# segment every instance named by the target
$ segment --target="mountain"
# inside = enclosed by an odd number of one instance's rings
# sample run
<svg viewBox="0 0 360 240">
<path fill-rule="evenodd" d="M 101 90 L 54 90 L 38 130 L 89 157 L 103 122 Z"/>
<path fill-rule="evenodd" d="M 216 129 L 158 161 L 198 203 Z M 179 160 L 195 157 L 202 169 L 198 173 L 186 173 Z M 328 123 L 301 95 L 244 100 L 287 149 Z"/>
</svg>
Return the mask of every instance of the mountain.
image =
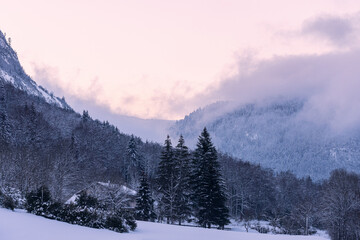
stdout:
<svg viewBox="0 0 360 240">
<path fill-rule="evenodd" d="M 48 103 L 64 109 L 71 109 L 71 108 L 64 98 L 58 98 L 41 86 L 38 86 L 24 71 L 20 63 L 16 53 L 12 48 L 1 31 L 0 32 L 0 80 L 9 83 L 18 89 L 22 90 L 30 95 L 38 97 L 44 100 Z M 167 133 L 166 130 L 174 121 L 151 119 L 144 119 L 120 115 L 115 114 L 108 110 L 94 106 L 88 106 L 88 110 L 92 113 L 94 113 L 94 117 L 104 121 L 108 121 L 120 128 L 123 133 L 130 134 L 134 134 L 141 137 L 144 140 L 162 142 L 165 138 Z"/>
<path fill-rule="evenodd" d="M 0 30 L 0 80 L 10 83 L 15 87 L 26 92 L 31 95 L 36 96 L 43 99 L 47 102 L 54 105 L 58 106 L 64 109 L 71 109 L 69 105 L 65 102 L 64 98 L 61 99 L 55 96 L 42 87 L 37 85 L 24 71 L 19 61 L 16 53 L 11 47 L 7 41 L 3 33 Z"/>
<path fill-rule="evenodd" d="M 93 117 L 102 121 L 107 121 L 118 127 L 123 133 L 128 134 L 133 134 L 139 137 L 144 141 L 150 141 L 157 142 L 162 144 L 169 133 L 168 129 L 176 122 L 172 120 L 150 119 L 143 119 L 136 117 L 129 116 L 117 114 L 112 112 L 109 109 L 102 106 L 98 106 L 95 104 L 89 104 L 85 102 L 81 104 L 87 106 L 87 110 L 91 113 Z M 74 105 L 74 109 L 76 109 Z"/>
<path fill-rule="evenodd" d="M 54 96 L 38 85 L 24 72 L 15 52 L 6 40 L 4 34 L 0 33 L 0 148 L 0 186 L 10 186 L 16 188 L 25 193 L 42 185 L 48 186 L 54 198 L 61 201 L 65 200 L 72 195 L 95 181 L 121 183 L 129 186 L 136 184 L 136 179 L 130 179 L 129 175 L 138 170 L 139 166 L 128 168 L 129 164 L 127 149 L 131 136 L 123 133 L 122 126 L 115 127 L 107 121 L 94 120 L 86 110 L 81 114 L 74 111 L 64 100 Z M 136 147 L 141 156 L 142 166 L 146 168 L 150 178 L 154 176 L 161 148 L 159 144 L 148 142 L 144 142 L 139 138 L 135 136 Z"/>
<path fill-rule="evenodd" d="M 177 136 L 182 134 L 191 146 L 195 145 L 196 138 L 205 125 L 212 136 L 215 146 L 221 151 L 235 157 L 278 171 L 291 171 L 301 177 L 308 175 L 317 180 L 327 178 L 332 170 L 339 168 L 343 168 L 353 171 L 360 172 L 360 128 L 345 132 L 334 132 L 329 124 L 317 121 L 316 115 L 312 120 L 303 116 L 306 109 L 306 99 L 289 99 L 285 100 L 276 100 L 265 103 L 250 104 L 237 106 L 228 102 L 219 102 L 195 111 L 176 123 L 171 128 L 171 136 Z"/>
</svg>

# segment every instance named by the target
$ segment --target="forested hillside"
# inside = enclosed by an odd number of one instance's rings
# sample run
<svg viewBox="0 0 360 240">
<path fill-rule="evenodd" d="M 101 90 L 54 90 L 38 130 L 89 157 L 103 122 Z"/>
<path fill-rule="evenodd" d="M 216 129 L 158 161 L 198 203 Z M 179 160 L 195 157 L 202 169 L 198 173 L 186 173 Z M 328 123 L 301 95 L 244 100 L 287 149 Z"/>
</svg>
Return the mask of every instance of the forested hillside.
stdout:
<svg viewBox="0 0 360 240">
<path fill-rule="evenodd" d="M 131 136 L 123 134 L 115 127 L 106 122 L 100 122 L 92 119 L 86 111 L 83 115 L 78 114 L 71 110 L 66 110 L 50 104 L 37 97 L 32 96 L 0 80 L 1 117 L 1 142 L 1 177 L 2 183 L 9 183 L 25 192 L 29 190 L 45 184 L 49 186 L 57 199 L 65 199 L 95 180 L 104 181 L 123 182 L 127 168 L 127 153 L 126 148 Z M 137 139 L 139 147 L 144 154 L 144 161 L 153 163 L 147 165 L 150 176 L 154 173 L 158 158 L 160 146 L 154 143 L 144 143 Z"/>
<path fill-rule="evenodd" d="M 307 99 L 301 99 L 281 100 L 277 99 L 262 103 L 234 106 L 234 103 L 224 102 L 218 102 L 202 109 L 198 109 L 181 120 L 176 122 L 171 129 L 172 135 L 177 136 L 181 134 L 189 141 L 189 146 L 194 146 L 196 137 L 205 125 L 213 137 L 215 145 L 223 152 L 235 157 L 279 171 L 292 171 L 298 176 L 303 177 L 310 176 L 316 180 L 328 178 L 332 170 L 339 168 L 360 172 L 360 128 L 343 131 L 334 131 L 328 122 L 322 120 L 318 115 L 307 115 Z"/>
</svg>

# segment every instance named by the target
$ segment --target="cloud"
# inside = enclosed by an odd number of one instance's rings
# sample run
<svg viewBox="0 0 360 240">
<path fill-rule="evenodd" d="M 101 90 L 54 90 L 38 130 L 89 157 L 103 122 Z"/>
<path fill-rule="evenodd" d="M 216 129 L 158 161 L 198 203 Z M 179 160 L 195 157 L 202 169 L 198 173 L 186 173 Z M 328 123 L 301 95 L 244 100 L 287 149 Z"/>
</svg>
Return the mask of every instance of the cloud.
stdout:
<svg viewBox="0 0 360 240">
<path fill-rule="evenodd" d="M 38 64 L 32 63 L 32 70 L 33 74 L 32 78 L 40 85 L 44 87 L 55 94 L 55 96 L 62 97 L 63 95 L 72 108 L 81 113 L 84 109 L 85 110 L 93 109 L 95 113 L 99 112 L 101 113 L 104 111 L 110 111 L 108 107 L 104 104 L 97 101 L 98 98 L 102 91 L 102 87 L 100 84 L 99 79 L 95 76 L 90 82 L 89 80 L 89 85 L 82 88 L 76 89 L 70 87 L 63 84 L 60 79 L 58 68 L 42 64 Z M 96 117 L 101 116 L 101 114 L 96 114 Z M 103 109 L 101 112 L 99 109 Z"/>
<path fill-rule="evenodd" d="M 355 15 L 342 16 L 322 15 L 315 18 L 309 19 L 304 22 L 301 30 L 301 34 L 306 35 L 310 35 L 324 39 L 337 46 L 345 46 L 353 43 L 358 40 L 359 30 L 357 26 L 359 19 L 359 14 L 353 14 Z"/>
<path fill-rule="evenodd" d="M 251 65 L 251 69 L 247 71 L 240 65 L 241 71 L 230 78 L 226 79 L 216 88 L 208 89 L 208 94 L 201 96 L 197 96 L 197 100 L 201 99 L 202 102 L 213 102 L 221 100 L 229 100 L 241 104 L 257 102 L 270 101 L 281 98 L 291 99 L 290 98 L 306 99 L 306 104 L 304 110 L 300 115 L 303 119 L 321 124 L 328 124 L 333 130 L 338 131 L 350 130 L 359 126 L 360 122 L 360 96 L 359 92 L 360 86 L 360 68 L 357 66 L 360 61 L 360 50 L 352 50 L 352 51 L 315 55 L 291 56 L 275 57 L 271 59 L 260 61 Z"/>
<path fill-rule="evenodd" d="M 294 55 L 278 56 L 265 60 L 256 60 L 253 51 L 246 52 L 237 58 L 237 71 L 229 77 L 226 73 L 221 81 L 211 84 L 203 91 L 196 93 L 190 82 L 180 81 L 171 87 L 151 86 L 144 86 L 147 90 L 144 96 L 139 96 L 130 88 L 125 92 L 117 95 L 107 102 L 101 101 L 102 87 L 98 79 L 94 77 L 92 83 L 77 89 L 72 86 L 62 85 L 59 79 L 57 69 L 46 66 L 34 66 L 34 79 L 42 85 L 51 90 L 58 96 L 64 95 L 69 103 L 77 110 L 88 109 L 94 104 L 94 116 L 104 118 L 104 114 L 100 114 L 102 107 L 116 114 L 122 114 L 136 116 L 140 111 L 143 116 L 170 118 L 189 113 L 199 107 L 205 106 L 218 101 L 232 101 L 238 104 L 267 101 L 279 98 L 299 98 L 308 100 L 301 117 L 307 120 L 329 124 L 335 131 L 342 131 L 354 128 L 360 124 L 360 110 L 357 106 L 360 101 L 360 95 L 358 91 L 360 87 L 360 69 L 357 65 L 360 61 L 360 50 L 357 43 L 360 35 L 359 24 L 360 14 L 353 14 L 344 16 L 322 15 L 305 21 L 298 30 L 296 37 L 313 37 L 326 40 L 337 47 L 326 53 L 315 55 Z M 295 34 L 291 36 L 283 36 L 291 41 Z"/>
</svg>

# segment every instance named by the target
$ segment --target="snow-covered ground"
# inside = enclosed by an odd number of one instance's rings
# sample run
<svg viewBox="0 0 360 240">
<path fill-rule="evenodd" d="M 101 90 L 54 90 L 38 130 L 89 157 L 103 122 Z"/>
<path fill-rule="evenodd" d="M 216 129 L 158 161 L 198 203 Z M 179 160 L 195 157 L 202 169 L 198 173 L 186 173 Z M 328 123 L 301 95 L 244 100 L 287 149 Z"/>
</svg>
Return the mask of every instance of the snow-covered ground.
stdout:
<svg viewBox="0 0 360 240">
<path fill-rule="evenodd" d="M 3 240 L 68 240 L 154 240 L 219 240 L 307 240 L 326 240 L 326 238 L 315 236 L 300 236 L 278 235 L 240 232 L 198 228 L 194 227 L 182 227 L 156 223 L 142 222 L 138 221 L 138 227 L 135 232 L 121 234 L 107 230 L 92 229 L 47 219 L 20 211 L 13 212 L 5 209 L 0 209 L 0 239 Z"/>
</svg>

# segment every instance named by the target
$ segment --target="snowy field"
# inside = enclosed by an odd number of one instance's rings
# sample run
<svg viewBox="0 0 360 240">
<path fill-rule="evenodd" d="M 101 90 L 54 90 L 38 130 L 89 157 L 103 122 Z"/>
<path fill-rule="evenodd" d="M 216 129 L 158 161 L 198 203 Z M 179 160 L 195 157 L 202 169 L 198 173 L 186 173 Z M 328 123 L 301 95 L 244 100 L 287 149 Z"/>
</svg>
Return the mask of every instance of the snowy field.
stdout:
<svg viewBox="0 0 360 240">
<path fill-rule="evenodd" d="M 3 240 L 89 240 L 202 240 L 257 240 L 326 240 L 326 238 L 315 236 L 300 236 L 276 235 L 228 231 L 223 231 L 212 229 L 205 229 L 193 227 L 182 227 L 163 224 L 143 222 L 138 222 L 138 227 L 135 232 L 121 234 L 107 230 L 92 229 L 47 219 L 23 212 L 18 211 L 14 212 L 0 208 L 0 239 Z"/>
</svg>

